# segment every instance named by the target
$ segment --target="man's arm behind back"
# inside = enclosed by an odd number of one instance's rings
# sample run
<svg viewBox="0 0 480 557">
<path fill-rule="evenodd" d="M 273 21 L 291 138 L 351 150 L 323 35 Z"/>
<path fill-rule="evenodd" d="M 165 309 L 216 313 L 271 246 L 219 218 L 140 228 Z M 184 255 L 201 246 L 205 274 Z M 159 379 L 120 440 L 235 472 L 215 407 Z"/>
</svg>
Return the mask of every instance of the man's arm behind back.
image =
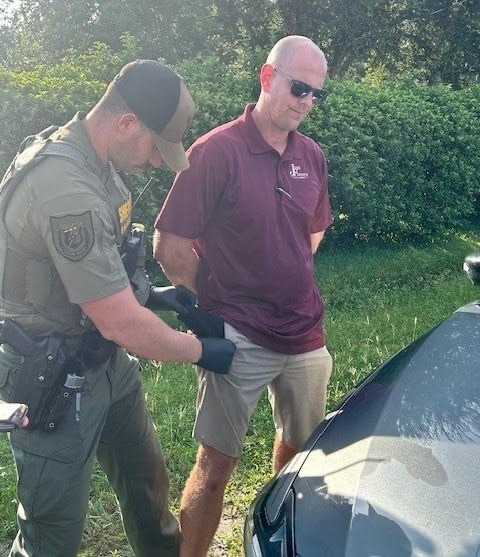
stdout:
<svg viewBox="0 0 480 557">
<path fill-rule="evenodd" d="M 153 239 L 153 255 L 155 259 L 161 266 L 165 274 L 174 285 L 183 285 L 196 294 L 196 279 L 198 270 L 199 260 L 198 256 L 193 248 L 193 241 L 162 230 L 163 231 L 156 230 Z"/>
</svg>

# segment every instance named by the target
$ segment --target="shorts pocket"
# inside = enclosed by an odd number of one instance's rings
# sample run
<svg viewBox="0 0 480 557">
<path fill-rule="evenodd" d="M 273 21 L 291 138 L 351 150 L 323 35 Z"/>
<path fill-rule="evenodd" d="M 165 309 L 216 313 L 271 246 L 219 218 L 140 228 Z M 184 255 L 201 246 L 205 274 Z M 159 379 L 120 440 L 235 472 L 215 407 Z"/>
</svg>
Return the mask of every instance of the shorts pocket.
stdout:
<svg viewBox="0 0 480 557">
<path fill-rule="evenodd" d="M 250 341 L 245 336 L 232 326 L 225 322 L 224 325 L 224 337 L 232 341 L 238 346 L 245 342 L 250 343 Z"/>
</svg>

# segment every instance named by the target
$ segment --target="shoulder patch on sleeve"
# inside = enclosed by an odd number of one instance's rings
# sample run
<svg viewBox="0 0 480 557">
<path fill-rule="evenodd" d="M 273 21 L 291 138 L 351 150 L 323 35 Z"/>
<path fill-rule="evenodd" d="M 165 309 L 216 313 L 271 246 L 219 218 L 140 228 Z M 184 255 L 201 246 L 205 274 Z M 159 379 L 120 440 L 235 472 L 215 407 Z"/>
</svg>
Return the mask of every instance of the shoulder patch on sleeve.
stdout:
<svg viewBox="0 0 480 557">
<path fill-rule="evenodd" d="M 90 210 L 78 215 L 67 215 L 60 217 L 50 217 L 50 223 L 54 245 L 59 254 L 71 261 L 76 262 L 82 260 L 90 251 L 94 243 L 95 237 L 91 214 Z"/>
</svg>

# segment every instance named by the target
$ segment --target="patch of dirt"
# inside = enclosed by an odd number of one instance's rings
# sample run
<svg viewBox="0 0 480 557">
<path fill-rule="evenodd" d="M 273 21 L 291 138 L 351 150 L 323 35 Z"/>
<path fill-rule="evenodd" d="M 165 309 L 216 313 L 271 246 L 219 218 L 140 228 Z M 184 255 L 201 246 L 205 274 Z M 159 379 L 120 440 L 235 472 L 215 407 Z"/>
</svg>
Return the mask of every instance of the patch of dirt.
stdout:
<svg viewBox="0 0 480 557">
<path fill-rule="evenodd" d="M 232 554 L 228 552 L 228 543 L 238 532 L 243 530 L 243 517 L 238 515 L 234 506 L 232 505 L 225 505 L 219 525 L 216 534 L 207 557 L 232 557 Z"/>
</svg>

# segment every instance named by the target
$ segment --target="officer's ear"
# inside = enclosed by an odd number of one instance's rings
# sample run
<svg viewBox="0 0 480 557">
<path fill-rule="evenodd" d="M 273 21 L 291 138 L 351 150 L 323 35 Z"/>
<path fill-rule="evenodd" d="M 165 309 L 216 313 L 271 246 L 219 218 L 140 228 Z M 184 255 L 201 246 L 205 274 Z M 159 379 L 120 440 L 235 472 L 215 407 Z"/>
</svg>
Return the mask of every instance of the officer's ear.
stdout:
<svg viewBox="0 0 480 557">
<path fill-rule="evenodd" d="M 137 116 L 133 113 L 122 113 L 117 120 L 116 124 L 118 131 L 122 134 L 128 134 L 139 128 L 140 122 Z"/>
</svg>

